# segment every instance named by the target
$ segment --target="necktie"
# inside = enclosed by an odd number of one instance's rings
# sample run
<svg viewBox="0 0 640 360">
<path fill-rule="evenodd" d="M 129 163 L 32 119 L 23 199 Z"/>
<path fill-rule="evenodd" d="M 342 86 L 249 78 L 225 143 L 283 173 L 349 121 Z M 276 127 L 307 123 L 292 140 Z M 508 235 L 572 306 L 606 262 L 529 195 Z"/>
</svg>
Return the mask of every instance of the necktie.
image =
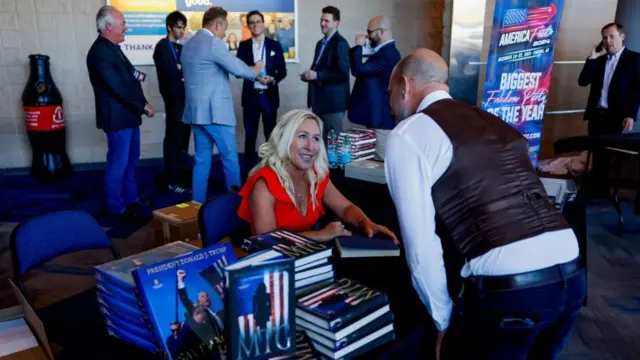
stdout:
<svg viewBox="0 0 640 360">
<path fill-rule="evenodd" d="M 316 64 L 317 64 L 321 57 L 328 41 L 329 40 L 325 37 L 322 41 L 321 48 L 319 52 L 318 57 L 316 60 Z"/>
</svg>

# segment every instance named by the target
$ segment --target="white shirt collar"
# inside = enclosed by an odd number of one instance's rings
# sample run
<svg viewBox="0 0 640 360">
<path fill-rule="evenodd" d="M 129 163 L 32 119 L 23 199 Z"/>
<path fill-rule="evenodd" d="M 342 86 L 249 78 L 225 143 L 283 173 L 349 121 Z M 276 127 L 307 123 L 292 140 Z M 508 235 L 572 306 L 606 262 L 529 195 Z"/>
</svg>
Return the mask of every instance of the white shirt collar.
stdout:
<svg viewBox="0 0 640 360">
<path fill-rule="evenodd" d="M 419 112 L 425 109 L 432 104 L 440 100 L 445 99 L 451 99 L 451 96 L 447 92 L 442 90 L 438 90 L 431 93 L 424 97 L 424 98 L 417 108 L 417 112 Z"/>
<path fill-rule="evenodd" d="M 202 28 L 200 29 L 204 31 L 213 37 L 215 37 L 215 36 L 212 32 L 205 28 Z"/>
<path fill-rule="evenodd" d="M 389 40 L 385 42 L 380 44 L 374 48 L 375 53 L 376 52 L 378 51 L 384 46 L 395 41 L 396 40 L 392 39 L 390 40 Z"/>
</svg>

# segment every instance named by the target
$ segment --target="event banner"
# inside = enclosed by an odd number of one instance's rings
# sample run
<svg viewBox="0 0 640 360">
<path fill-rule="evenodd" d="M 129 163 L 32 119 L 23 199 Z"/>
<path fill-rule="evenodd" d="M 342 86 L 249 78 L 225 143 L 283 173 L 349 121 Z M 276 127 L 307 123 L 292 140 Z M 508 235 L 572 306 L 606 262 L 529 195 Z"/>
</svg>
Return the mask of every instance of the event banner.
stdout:
<svg viewBox="0 0 640 360">
<path fill-rule="evenodd" d="M 541 135 L 551 76 L 556 41 L 564 0 L 497 0 L 494 16 L 483 97 L 481 107 L 499 117 L 519 130 L 529 141 L 529 156 L 535 168 L 540 146 Z"/>
<path fill-rule="evenodd" d="M 115 7 L 122 11 L 129 29 L 124 42 L 120 44 L 123 51 L 134 65 L 153 65 L 153 53 L 155 45 L 162 37 L 166 36 L 165 18 L 171 12 L 177 10 L 182 12 L 186 17 L 188 21 L 185 42 L 201 28 L 203 13 L 212 6 L 222 6 L 228 13 L 228 27 L 224 40 L 230 51 L 236 51 L 241 41 L 252 37 L 247 25 L 246 13 L 253 10 L 258 10 L 263 13 L 265 22 L 265 35 L 280 42 L 283 48 L 286 61 L 291 62 L 297 62 L 296 0 L 120 0 L 107 0 L 107 4 Z"/>
</svg>

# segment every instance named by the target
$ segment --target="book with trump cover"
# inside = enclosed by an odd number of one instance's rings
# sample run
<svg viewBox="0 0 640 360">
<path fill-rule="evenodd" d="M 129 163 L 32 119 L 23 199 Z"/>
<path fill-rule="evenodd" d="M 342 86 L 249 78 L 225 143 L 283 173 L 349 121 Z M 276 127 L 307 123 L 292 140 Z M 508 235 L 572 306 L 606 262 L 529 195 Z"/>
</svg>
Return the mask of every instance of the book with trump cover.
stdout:
<svg viewBox="0 0 640 360">
<path fill-rule="evenodd" d="M 199 359 L 215 360 L 227 358 L 227 342 L 225 337 L 224 280 L 224 266 L 235 263 L 236 259 L 231 245 L 226 243 L 194 251 L 190 253 L 138 268 L 133 274 L 137 288 L 153 328 L 157 341 L 163 348 L 168 360 Z"/>
</svg>

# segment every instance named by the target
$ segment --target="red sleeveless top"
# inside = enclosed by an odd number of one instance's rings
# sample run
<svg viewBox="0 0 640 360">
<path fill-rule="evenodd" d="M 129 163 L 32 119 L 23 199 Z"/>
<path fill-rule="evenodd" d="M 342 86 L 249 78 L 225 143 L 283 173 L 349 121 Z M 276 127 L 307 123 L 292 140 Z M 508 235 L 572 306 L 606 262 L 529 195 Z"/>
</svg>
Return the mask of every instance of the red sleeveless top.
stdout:
<svg viewBox="0 0 640 360">
<path fill-rule="evenodd" d="M 250 223 L 253 223 L 251 213 L 249 197 L 257 181 L 261 178 L 265 180 L 268 189 L 275 199 L 275 206 L 276 228 L 296 232 L 302 232 L 310 230 L 324 213 L 322 202 L 324 192 L 329 181 L 329 177 L 327 175 L 318 186 L 316 197 L 316 206 L 314 210 L 312 201 L 310 196 L 308 200 L 306 216 L 303 216 L 287 193 L 273 169 L 267 166 L 258 171 L 250 177 L 240 191 L 242 198 L 240 206 L 237 212 L 238 216 Z M 270 211 L 268 208 L 264 211 Z"/>
</svg>

